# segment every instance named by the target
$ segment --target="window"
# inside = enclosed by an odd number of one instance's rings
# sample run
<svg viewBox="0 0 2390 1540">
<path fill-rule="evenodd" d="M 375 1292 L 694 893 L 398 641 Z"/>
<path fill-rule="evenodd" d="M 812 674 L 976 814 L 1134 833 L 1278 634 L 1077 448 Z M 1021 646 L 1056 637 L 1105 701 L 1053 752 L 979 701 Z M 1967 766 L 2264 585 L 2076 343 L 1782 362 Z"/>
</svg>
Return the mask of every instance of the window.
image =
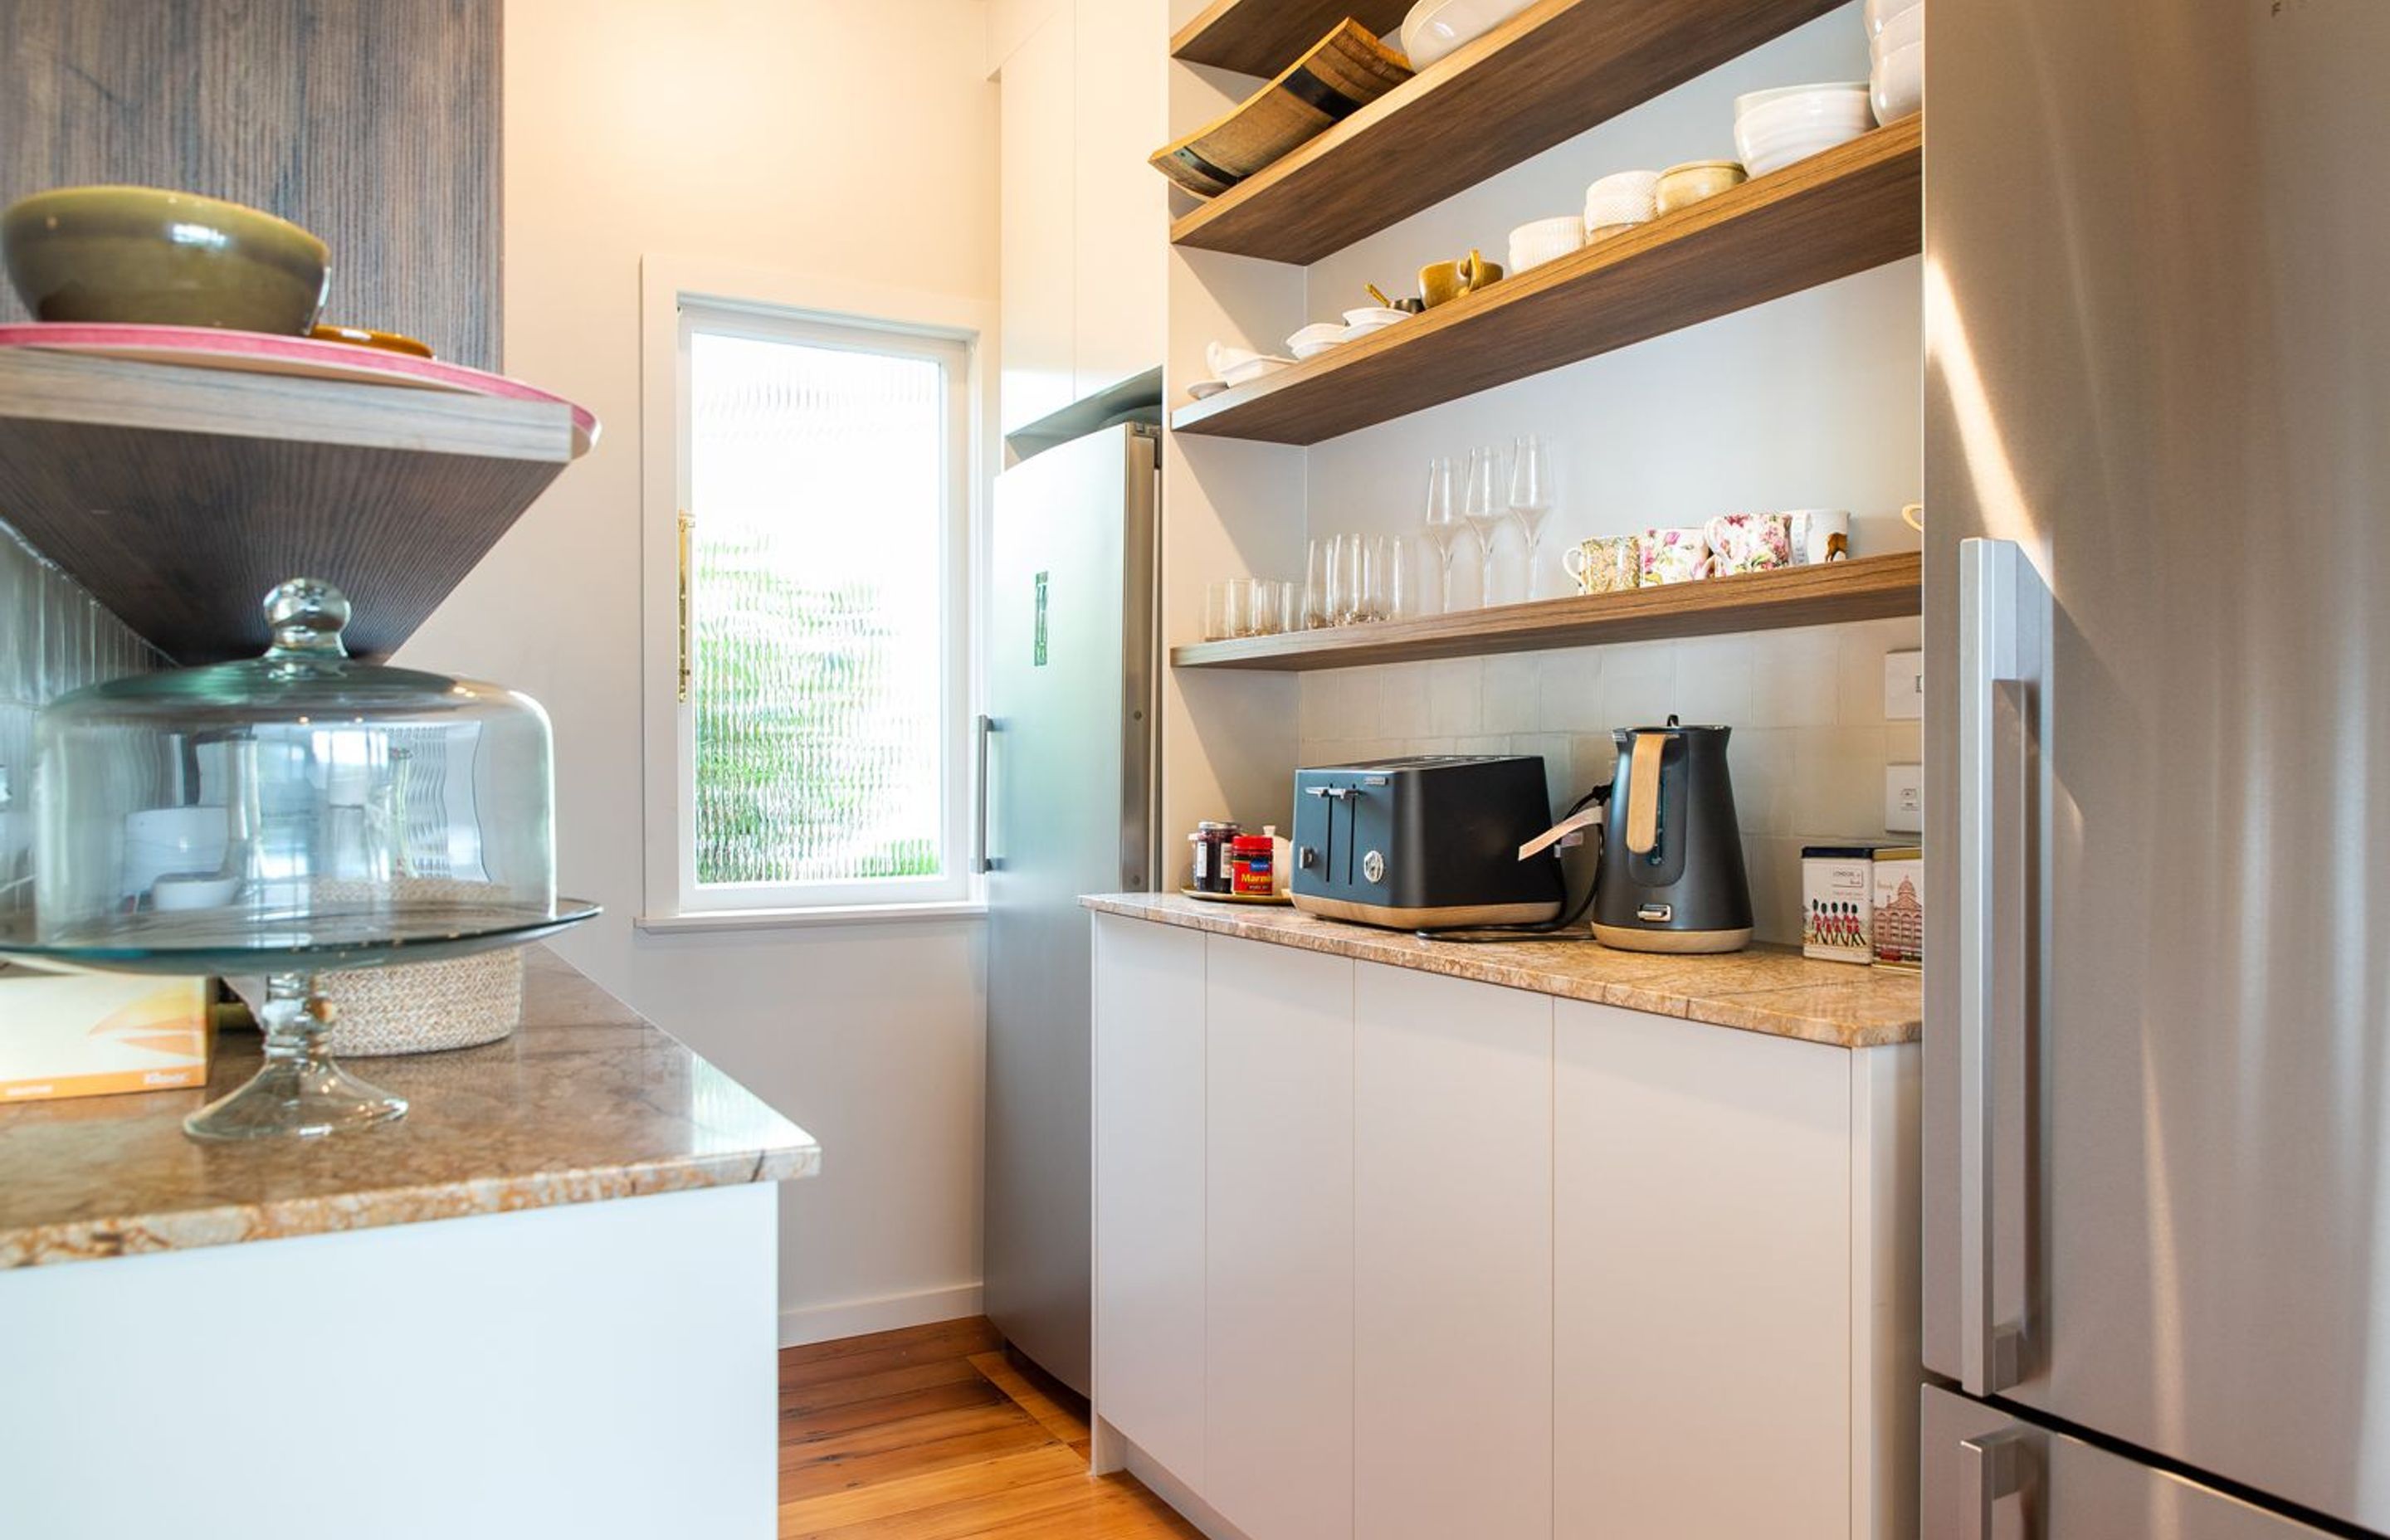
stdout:
<svg viewBox="0 0 2390 1540">
<path fill-rule="evenodd" d="M 969 691 L 964 574 L 970 530 L 972 362 L 968 336 L 675 294 L 672 776 L 669 893 L 650 872 L 650 907 L 686 918 L 731 911 L 816 911 L 967 901 L 969 772 L 962 751 Z M 650 828 L 650 867 L 661 853 Z"/>
</svg>

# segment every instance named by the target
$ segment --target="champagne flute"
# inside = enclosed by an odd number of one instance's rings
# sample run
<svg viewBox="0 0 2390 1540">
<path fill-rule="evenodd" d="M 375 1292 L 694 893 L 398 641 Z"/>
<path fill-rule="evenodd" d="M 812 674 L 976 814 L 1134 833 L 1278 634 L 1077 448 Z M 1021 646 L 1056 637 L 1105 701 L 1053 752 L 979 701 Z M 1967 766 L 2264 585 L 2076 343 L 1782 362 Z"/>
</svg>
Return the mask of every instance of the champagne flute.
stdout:
<svg viewBox="0 0 2390 1540">
<path fill-rule="evenodd" d="M 1455 505 L 1454 463 L 1449 456 L 1432 459 L 1429 476 L 1424 527 L 1427 537 L 1435 551 L 1441 569 L 1438 610 L 1447 612 L 1452 609 L 1451 576 L 1460 525 Z"/>
<path fill-rule="evenodd" d="M 1465 479 L 1461 515 L 1479 541 L 1481 552 L 1481 607 L 1494 604 L 1494 539 L 1506 512 L 1497 502 L 1496 492 L 1498 468 L 1498 453 L 1488 446 L 1472 449 Z"/>
<path fill-rule="evenodd" d="M 1541 532 L 1553 505 L 1548 455 L 1538 437 L 1531 434 L 1516 440 L 1509 488 L 1509 512 L 1519 522 L 1525 539 L 1527 568 L 1523 597 L 1530 600 L 1537 597 Z"/>
</svg>

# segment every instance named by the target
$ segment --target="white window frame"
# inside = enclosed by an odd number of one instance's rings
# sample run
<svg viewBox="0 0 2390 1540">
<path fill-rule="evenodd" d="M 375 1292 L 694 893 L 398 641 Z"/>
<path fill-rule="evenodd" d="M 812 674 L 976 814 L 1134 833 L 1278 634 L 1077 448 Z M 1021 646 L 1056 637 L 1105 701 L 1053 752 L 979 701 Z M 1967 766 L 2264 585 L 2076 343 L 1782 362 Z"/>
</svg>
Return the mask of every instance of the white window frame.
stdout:
<svg viewBox="0 0 2390 1540">
<path fill-rule="evenodd" d="M 636 923 L 649 931 L 748 929 L 983 915 L 983 880 L 969 869 L 978 791 L 969 748 L 970 717 L 979 696 L 976 624 L 994 430 L 984 338 L 994 332 L 991 307 L 975 301 L 687 258 L 649 256 L 642 262 L 642 624 L 644 911 Z M 703 314 L 703 328 L 815 345 L 864 347 L 939 358 L 950 366 L 948 408 L 963 426 L 957 463 L 949 466 L 952 512 L 941 544 L 949 617 L 941 710 L 943 839 L 948 871 L 938 878 L 832 884 L 698 886 L 695 880 L 693 712 L 679 698 L 679 520 L 688 490 L 687 311 Z"/>
</svg>

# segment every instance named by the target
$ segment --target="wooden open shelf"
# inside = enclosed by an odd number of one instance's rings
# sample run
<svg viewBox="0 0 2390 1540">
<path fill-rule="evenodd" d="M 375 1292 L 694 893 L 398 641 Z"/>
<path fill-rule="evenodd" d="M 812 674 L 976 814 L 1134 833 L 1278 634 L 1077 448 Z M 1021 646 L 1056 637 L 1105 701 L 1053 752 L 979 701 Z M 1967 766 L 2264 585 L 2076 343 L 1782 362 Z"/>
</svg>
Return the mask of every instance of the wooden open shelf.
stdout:
<svg viewBox="0 0 2390 1540">
<path fill-rule="evenodd" d="M 1176 411 L 1171 426 L 1181 433 L 1309 445 L 1915 254 L 1921 249 L 1921 119 L 1913 117 L 1309 360 Z"/>
<path fill-rule="evenodd" d="M 574 456 L 572 409 L 558 404 L 13 349 L 0 353 L 0 516 L 168 656 L 187 664 L 257 654 L 267 642 L 259 602 L 280 581 L 304 575 L 334 583 L 355 607 L 345 638 L 359 655 L 387 655 L 411 634 Z"/>
<path fill-rule="evenodd" d="M 1839 0 L 1543 0 L 1173 225 L 1171 240 L 1177 245 L 1306 264 L 1440 201 L 1831 9 Z M 1243 11 L 1310 11 L 1310 5 L 1271 6 L 1267 0 L 1240 0 L 1218 10 L 1222 25 Z M 1313 32 L 1305 45 L 1329 31 L 1332 20 Z"/>
<path fill-rule="evenodd" d="M 1412 0 L 1216 0 L 1172 37 L 1172 58 L 1266 78 L 1273 77 L 1347 19 L 1356 19 L 1381 36 L 1396 32 L 1411 6 Z"/>
<path fill-rule="evenodd" d="M 1170 653 L 1173 666 L 1296 672 L 1454 657 L 1550 649 L 1619 642 L 1788 628 L 1921 614 L 1921 556 L 1907 553 L 1606 594 L 1510 605 L 1418 619 L 1179 646 Z"/>
</svg>

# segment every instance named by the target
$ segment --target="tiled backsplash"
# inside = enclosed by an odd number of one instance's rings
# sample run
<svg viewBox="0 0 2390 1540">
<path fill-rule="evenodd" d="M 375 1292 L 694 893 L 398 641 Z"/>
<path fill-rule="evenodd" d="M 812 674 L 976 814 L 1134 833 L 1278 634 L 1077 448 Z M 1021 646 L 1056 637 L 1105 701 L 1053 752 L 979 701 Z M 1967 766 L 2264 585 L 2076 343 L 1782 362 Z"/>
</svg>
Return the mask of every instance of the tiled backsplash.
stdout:
<svg viewBox="0 0 2390 1540">
<path fill-rule="evenodd" d="M 1519 752 L 1543 755 L 1555 807 L 1564 806 L 1615 772 L 1613 728 L 1661 724 L 1672 712 L 1685 722 L 1730 725 L 1729 758 L 1761 940 L 1798 943 L 1802 845 L 1837 840 L 1883 840 L 1884 766 L 1921 760 L 1920 723 L 1886 721 L 1883 712 L 1883 657 L 1921 646 L 1921 622 L 1906 619 L 1795 630 L 1313 673 L 1302 676 L 1300 763 L 1308 765 L 1422 752 Z"/>
<path fill-rule="evenodd" d="M 0 914 L 30 905 L 33 725 L 38 709 L 55 696 L 86 685 L 161 666 L 158 655 L 81 587 L 24 545 L 5 524 L 0 524 Z"/>
</svg>

